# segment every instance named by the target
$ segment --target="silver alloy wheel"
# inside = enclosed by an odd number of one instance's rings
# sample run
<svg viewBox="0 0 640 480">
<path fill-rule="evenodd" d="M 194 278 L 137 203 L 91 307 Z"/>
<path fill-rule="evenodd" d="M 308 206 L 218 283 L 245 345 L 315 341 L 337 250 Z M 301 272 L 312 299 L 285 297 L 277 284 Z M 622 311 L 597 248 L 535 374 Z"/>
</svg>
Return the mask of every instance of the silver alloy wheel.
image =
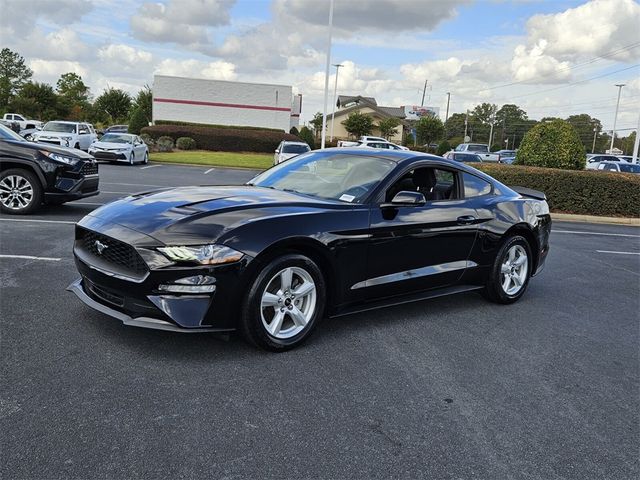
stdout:
<svg viewBox="0 0 640 480">
<path fill-rule="evenodd" d="M 14 174 L 3 178 L 0 182 L 0 202 L 7 208 L 13 210 L 21 210 L 27 207 L 32 202 L 34 195 L 33 187 L 27 178 Z"/>
<path fill-rule="evenodd" d="M 501 267 L 501 285 L 503 290 L 506 294 L 511 296 L 517 294 L 523 287 L 528 274 L 528 256 L 525 248 L 521 245 L 514 245 L 509 249 Z"/>
<path fill-rule="evenodd" d="M 293 266 L 282 270 L 272 277 L 262 294 L 260 307 L 262 323 L 269 335 L 278 339 L 290 338 L 300 333 L 312 318 L 315 312 L 317 295 L 315 282 L 310 274 L 302 268 Z"/>
<path fill-rule="evenodd" d="M 134 165 L 135 161 L 135 157 L 134 152 L 131 152 L 129 160 L 129 164 L 132 165 Z"/>
</svg>

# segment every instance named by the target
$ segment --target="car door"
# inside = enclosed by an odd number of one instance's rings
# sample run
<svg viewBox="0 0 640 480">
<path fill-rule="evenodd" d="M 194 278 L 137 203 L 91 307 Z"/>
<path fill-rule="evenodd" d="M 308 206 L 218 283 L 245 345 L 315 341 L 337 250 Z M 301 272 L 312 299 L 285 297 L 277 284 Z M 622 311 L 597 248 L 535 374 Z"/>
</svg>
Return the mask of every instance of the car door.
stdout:
<svg viewBox="0 0 640 480">
<path fill-rule="evenodd" d="M 368 259 L 367 280 L 357 287 L 367 289 L 367 297 L 372 298 L 440 287 L 455 283 L 469 266 L 468 259 L 477 234 L 476 224 L 477 212 L 463 197 L 459 171 L 449 166 L 436 166 L 423 164 L 401 174 L 397 182 L 391 184 L 372 206 L 370 217 L 370 237 L 368 249 Z M 403 190 L 410 188 L 412 182 L 415 191 L 427 186 L 434 193 L 450 191 L 450 195 L 425 199 L 425 204 L 391 207 L 387 204 L 396 193 L 394 187 Z M 417 169 L 433 168 L 437 184 L 420 186 L 415 180 Z"/>
<path fill-rule="evenodd" d="M 133 141 L 134 143 L 134 147 L 135 155 L 136 159 L 141 160 L 143 159 L 146 152 L 146 145 L 142 141 L 140 137 L 136 136 Z"/>
</svg>

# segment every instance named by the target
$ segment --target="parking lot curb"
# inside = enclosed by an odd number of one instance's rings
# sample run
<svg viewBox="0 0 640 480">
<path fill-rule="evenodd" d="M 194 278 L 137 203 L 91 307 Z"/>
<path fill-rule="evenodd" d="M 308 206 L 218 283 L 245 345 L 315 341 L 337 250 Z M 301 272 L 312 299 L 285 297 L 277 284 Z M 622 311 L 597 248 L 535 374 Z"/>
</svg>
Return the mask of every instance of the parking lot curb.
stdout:
<svg viewBox="0 0 640 480">
<path fill-rule="evenodd" d="M 561 221 L 586 223 L 603 224 L 612 224 L 623 225 L 640 226 L 640 218 L 610 217 L 586 215 L 581 215 L 558 213 L 550 213 L 553 220 Z"/>
</svg>

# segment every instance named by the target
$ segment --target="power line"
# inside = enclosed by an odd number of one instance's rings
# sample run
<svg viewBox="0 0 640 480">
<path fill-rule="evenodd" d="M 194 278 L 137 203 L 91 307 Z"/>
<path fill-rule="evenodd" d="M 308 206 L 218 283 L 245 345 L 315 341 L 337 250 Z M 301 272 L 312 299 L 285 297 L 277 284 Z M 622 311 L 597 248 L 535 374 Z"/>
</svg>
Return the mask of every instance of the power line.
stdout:
<svg viewBox="0 0 640 480">
<path fill-rule="evenodd" d="M 584 62 L 577 64 L 557 69 L 556 72 L 568 71 L 588 65 L 607 58 L 623 51 L 632 49 L 640 46 L 640 42 L 636 42 L 626 46 L 609 52 L 600 56 L 592 58 Z M 506 84 L 490 87 L 477 91 L 480 92 L 487 91 L 530 82 L 537 79 L 543 79 L 546 77 L 539 76 L 532 79 L 517 81 Z"/>
</svg>

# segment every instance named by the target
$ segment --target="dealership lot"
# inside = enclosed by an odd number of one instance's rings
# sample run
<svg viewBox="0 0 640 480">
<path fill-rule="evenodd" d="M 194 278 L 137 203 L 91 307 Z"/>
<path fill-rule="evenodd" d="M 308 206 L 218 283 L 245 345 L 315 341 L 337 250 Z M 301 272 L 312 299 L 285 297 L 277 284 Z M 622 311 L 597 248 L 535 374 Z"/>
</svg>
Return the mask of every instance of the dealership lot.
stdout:
<svg viewBox="0 0 640 480">
<path fill-rule="evenodd" d="M 506 307 L 488 303 L 476 294 L 465 294 L 324 321 L 309 343 L 300 349 L 277 355 L 252 349 L 234 336 L 226 339 L 207 334 L 185 335 L 131 328 L 87 308 L 64 288 L 77 277 L 71 254 L 73 223 L 97 206 L 130 193 L 171 185 L 245 183 L 255 171 L 151 164 L 146 166 L 101 165 L 101 195 L 59 207 L 47 207 L 30 217 L 0 217 L 0 319 L 2 374 L 0 400 L 1 470 L 3 478 L 169 478 L 195 477 L 368 478 L 635 478 L 639 473 L 639 397 L 640 228 L 556 222 L 547 266 L 520 302 Z"/>
</svg>

